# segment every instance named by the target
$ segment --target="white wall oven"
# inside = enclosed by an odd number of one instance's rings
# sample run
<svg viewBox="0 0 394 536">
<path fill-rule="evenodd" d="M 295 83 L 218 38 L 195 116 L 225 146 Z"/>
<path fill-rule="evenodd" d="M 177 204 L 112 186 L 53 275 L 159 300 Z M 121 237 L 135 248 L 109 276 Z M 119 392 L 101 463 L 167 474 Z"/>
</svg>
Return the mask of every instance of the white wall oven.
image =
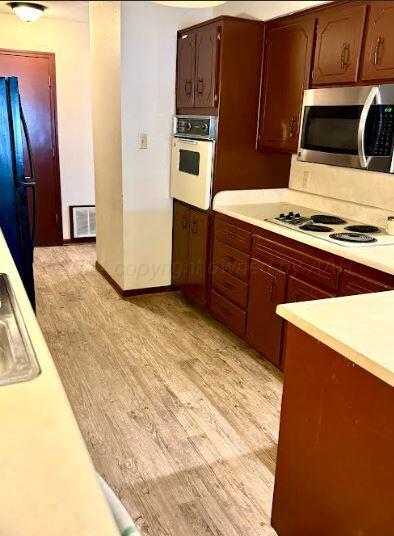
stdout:
<svg viewBox="0 0 394 536">
<path fill-rule="evenodd" d="M 394 172 L 393 144 L 394 134 L 394 84 L 383 84 L 378 86 L 363 86 L 313 89 L 305 91 L 304 95 L 301 127 L 298 154 L 298 159 L 302 161 L 328 164 L 345 167 L 350 167 L 392 173 Z"/>
<path fill-rule="evenodd" d="M 210 116 L 176 116 L 174 120 L 174 134 L 172 140 L 171 179 L 170 193 L 172 197 L 196 207 L 207 210 L 211 205 L 211 197 L 214 153 L 216 133 L 216 117 Z"/>
</svg>

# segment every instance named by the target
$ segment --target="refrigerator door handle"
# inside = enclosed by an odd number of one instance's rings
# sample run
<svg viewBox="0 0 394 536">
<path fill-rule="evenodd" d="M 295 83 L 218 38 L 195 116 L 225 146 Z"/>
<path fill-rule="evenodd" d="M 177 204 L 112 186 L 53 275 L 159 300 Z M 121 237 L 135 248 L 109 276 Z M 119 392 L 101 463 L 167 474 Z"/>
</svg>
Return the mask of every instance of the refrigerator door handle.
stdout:
<svg viewBox="0 0 394 536">
<path fill-rule="evenodd" d="M 29 163 L 30 167 L 31 177 L 25 177 L 25 182 L 19 181 L 19 184 L 25 187 L 32 189 L 33 199 L 33 220 L 31 234 L 32 242 L 34 246 L 36 233 L 37 223 L 37 200 L 36 181 L 34 163 L 30 138 L 20 98 L 19 99 L 19 106 L 22 125 L 26 141 Z"/>
</svg>

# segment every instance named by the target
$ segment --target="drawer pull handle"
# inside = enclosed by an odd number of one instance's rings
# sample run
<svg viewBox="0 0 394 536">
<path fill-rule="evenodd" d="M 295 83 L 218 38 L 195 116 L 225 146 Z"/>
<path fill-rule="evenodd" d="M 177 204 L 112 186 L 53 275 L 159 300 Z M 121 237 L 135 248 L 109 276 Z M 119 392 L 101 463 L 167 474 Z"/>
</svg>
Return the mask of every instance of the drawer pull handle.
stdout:
<svg viewBox="0 0 394 536">
<path fill-rule="evenodd" d="M 225 282 L 222 283 L 224 287 L 230 290 L 231 290 L 235 287 L 230 283 L 225 281 Z"/>
<path fill-rule="evenodd" d="M 231 311 L 224 307 L 220 307 L 220 309 L 222 312 L 223 313 L 228 316 L 231 316 L 232 315 Z"/>
<path fill-rule="evenodd" d="M 225 255 L 227 256 L 225 257 L 227 261 L 231 263 L 235 263 L 236 261 L 236 259 L 234 257 L 230 256 Z"/>
</svg>

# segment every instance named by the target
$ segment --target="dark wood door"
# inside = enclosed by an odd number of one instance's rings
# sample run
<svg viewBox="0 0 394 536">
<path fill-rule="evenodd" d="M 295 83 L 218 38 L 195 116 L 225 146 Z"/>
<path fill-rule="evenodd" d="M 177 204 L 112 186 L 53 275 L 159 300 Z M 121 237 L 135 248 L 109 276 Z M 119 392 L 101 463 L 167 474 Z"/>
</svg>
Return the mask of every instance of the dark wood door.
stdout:
<svg viewBox="0 0 394 536">
<path fill-rule="evenodd" d="M 0 76 L 17 76 L 19 84 L 22 105 L 25 115 L 31 141 L 37 184 L 37 222 L 35 242 L 36 246 L 47 246 L 63 244 L 61 208 L 60 181 L 56 127 L 54 60 L 53 54 L 12 51 L 0 50 Z M 30 168 L 26 166 L 26 173 Z"/>
<path fill-rule="evenodd" d="M 275 149 L 287 152 L 296 152 L 298 143 L 301 110 L 304 90 L 308 88 L 310 73 L 312 48 L 315 22 L 313 18 L 303 17 L 279 26 L 275 26 L 268 30 L 265 42 L 265 61 L 263 73 L 262 96 L 259 137 L 259 146 L 263 148 Z"/>
<path fill-rule="evenodd" d="M 286 273 L 252 258 L 249 291 L 249 299 L 247 315 L 247 319 L 246 338 L 250 345 L 253 347 L 276 365 L 280 365 L 282 331 L 283 321 L 276 313 L 276 308 L 278 304 L 285 302 L 286 280 Z"/>
<path fill-rule="evenodd" d="M 199 211 L 191 209 L 190 218 L 189 260 L 188 267 L 188 279 L 187 284 L 184 288 L 185 295 L 187 295 L 202 307 L 206 307 L 207 291 L 207 275 L 208 251 L 209 215 Z"/>
<path fill-rule="evenodd" d="M 195 67 L 195 51 L 196 35 L 192 31 L 187 33 L 183 34 L 178 38 L 177 49 L 177 80 L 176 103 L 177 108 L 190 108 L 194 106 Z"/>
<path fill-rule="evenodd" d="M 172 267 L 172 284 L 176 286 L 181 287 L 187 283 L 188 273 L 189 251 L 190 218 L 190 208 L 183 204 L 176 201 L 174 201 L 173 222 L 173 244 Z"/>
<path fill-rule="evenodd" d="M 377 1 L 372 3 L 369 17 L 362 74 L 362 81 L 383 81 L 389 79 L 394 79 L 394 2 L 390 1 Z"/>
<path fill-rule="evenodd" d="M 367 5 L 350 5 L 343 8 L 336 7 L 327 10 L 319 15 L 315 56 L 312 85 L 342 84 L 356 82 L 359 68 L 363 33 L 367 9 Z"/>
<path fill-rule="evenodd" d="M 216 106 L 217 96 L 216 92 L 218 68 L 218 29 L 216 25 L 210 25 L 198 30 L 196 34 L 196 67 L 195 90 L 195 95 L 194 106 L 197 108 L 208 108 Z"/>
</svg>

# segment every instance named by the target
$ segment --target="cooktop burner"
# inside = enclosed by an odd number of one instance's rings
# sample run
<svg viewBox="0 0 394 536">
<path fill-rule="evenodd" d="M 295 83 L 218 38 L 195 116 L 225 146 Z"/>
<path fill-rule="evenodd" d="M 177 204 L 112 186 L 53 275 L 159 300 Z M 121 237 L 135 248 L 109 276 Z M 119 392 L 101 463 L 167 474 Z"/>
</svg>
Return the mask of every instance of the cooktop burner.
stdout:
<svg viewBox="0 0 394 536">
<path fill-rule="evenodd" d="M 379 228 L 375 226 L 369 225 L 359 224 L 361 225 L 351 225 L 344 228 L 348 231 L 359 233 L 376 233 L 381 232 Z"/>
<path fill-rule="evenodd" d="M 345 220 L 339 217 L 330 215 L 324 215 L 318 214 L 316 215 L 312 215 L 311 218 L 314 223 L 323 224 L 333 225 L 340 224 L 345 224 L 346 222 Z"/>
<path fill-rule="evenodd" d="M 314 223 L 310 224 L 305 224 L 300 226 L 299 228 L 306 231 L 319 232 L 332 232 L 334 229 L 330 227 L 324 225 L 312 224 Z"/>
<path fill-rule="evenodd" d="M 352 232 L 349 232 L 345 233 L 334 233 L 328 236 L 333 239 L 346 242 L 363 243 L 368 243 L 377 242 L 376 238 L 363 234 L 356 233 Z"/>
</svg>

